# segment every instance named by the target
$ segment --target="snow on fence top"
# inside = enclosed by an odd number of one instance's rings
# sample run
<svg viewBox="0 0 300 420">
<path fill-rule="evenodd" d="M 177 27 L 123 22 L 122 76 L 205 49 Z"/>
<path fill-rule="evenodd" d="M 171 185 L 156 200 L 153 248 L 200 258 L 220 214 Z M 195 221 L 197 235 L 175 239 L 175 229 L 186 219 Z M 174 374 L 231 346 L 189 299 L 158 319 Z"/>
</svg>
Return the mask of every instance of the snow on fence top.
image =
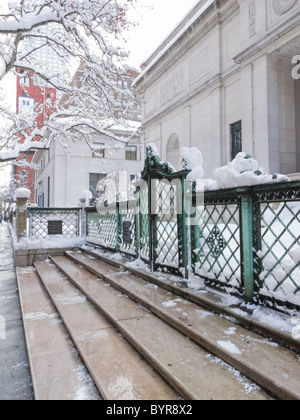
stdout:
<svg viewBox="0 0 300 420">
<path fill-rule="evenodd" d="M 24 188 L 20 188 L 15 191 L 15 198 L 18 199 L 22 198 L 27 199 L 29 199 L 31 194 L 31 191 L 28 189 Z"/>
<path fill-rule="evenodd" d="M 93 198 L 93 194 L 89 190 L 85 190 L 81 192 L 80 200 L 85 201 L 88 206 L 90 200 Z"/>
<path fill-rule="evenodd" d="M 273 175 L 265 174 L 259 163 L 248 154 L 242 152 L 237 155 L 235 159 L 226 166 L 219 168 L 214 171 L 215 180 L 209 179 L 204 179 L 204 187 L 206 191 L 212 191 L 233 188 L 258 185 L 271 183 L 290 182 L 290 179 L 284 175 L 276 174 Z M 191 172 L 188 176 L 188 179 L 195 181 L 202 179 L 204 175 L 203 162 L 203 158 L 201 152 L 195 148 L 182 148 L 182 156 L 183 168 L 191 170 Z"/>
</svg>

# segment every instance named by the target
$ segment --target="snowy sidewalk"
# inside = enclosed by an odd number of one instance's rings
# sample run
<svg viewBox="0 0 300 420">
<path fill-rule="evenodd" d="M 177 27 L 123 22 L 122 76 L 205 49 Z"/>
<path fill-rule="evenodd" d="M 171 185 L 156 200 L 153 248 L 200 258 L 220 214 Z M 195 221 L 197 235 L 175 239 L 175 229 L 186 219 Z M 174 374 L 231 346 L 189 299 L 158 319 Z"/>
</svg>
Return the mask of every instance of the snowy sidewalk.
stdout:
<svg viewBox="0 0 300 420">
<path fill-rule="evenodd" d="M 15 272 L 13 263 L 12 248 L 8 228 L 6 224 L 1 224 L 0 227 L 0 370 L 1 374 L 0 389 L 0 400 L 32 400 L 33 396 L 30 373 L 28 363 L 20 305 Z"/>
</svg>

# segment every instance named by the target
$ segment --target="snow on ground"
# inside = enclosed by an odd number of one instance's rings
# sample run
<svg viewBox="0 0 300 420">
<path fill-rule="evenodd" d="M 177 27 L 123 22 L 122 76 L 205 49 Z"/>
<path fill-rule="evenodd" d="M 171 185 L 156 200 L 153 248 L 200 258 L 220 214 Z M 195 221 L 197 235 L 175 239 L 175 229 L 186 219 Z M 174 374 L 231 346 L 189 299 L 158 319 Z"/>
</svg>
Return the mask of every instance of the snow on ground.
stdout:
<svg viewBox="0 0 300 420">
<path fill-rule="evenodd" d="M 51 239 L 42 239 L 44 238 L 32 240 L 31 238 L 24 238 L 18 241 L 15 233 L 13 229 L 11 229 L 11 233 L 13 244 L 14 250 L 24 250 L 47 249 L 52 249 L 75 248 L 83 246 L 86 242 L 86 238 L 84 237 L 65 238 L 64 236 L 57 236 Z"/>
<path fill-rule="evenodd" d="M 241 352 L 237 347 L 237 346 L 230 341 L 218 341 L 218 344 L 221 348 L 230 353 L 233 354 L 241 355 L 242 354 Z"/>
<path fill-rule="evenodd" d="M 250 394 L 259 390 L 260 389 L 258 385 L 251 381 L 245 376 L 240 372 L 219 358 L 212 355 L 208 355 L 207 358 L 209 359 L 210 363 L 215 363 L 220 365 L 224 367 L 232 373 L 233 373 L 237 381 L 244 386 L 244 388 L 247 394 Z"/>
</svg>

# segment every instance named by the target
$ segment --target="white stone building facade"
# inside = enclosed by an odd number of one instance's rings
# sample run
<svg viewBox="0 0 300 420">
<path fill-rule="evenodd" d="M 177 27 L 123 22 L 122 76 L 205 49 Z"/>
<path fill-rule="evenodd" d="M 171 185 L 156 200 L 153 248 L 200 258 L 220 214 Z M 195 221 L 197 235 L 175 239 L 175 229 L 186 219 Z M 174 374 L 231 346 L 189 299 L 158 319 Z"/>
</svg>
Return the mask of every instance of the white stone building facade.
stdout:
<svg viewBox="0 0 300 420">
<path fill-rule="evenodd" d="M 294 174 L 300 172 L 300 82 L 295 76 L 293 58 L 300 54 L 300 0 L 201 0 L 145 63 L 135 85 L 145 96 L 142 121 L 147 142 L 157 142 L 163 159 L 171 162 L 176 169 L 180 169 L 180 149 L 185 146 L 199 148 L 203 154 L 206 179 L 213 176 L 213 170 L 228 163 L 241 150 L 251 155 L 259 162 L 266 172 L 273 173 Z"/>
<path fill-rule="evenodd" d="M 79 205 L 79 200 L 83 191 L 90 190 L 96 197 L 96 189 L 98 181 L 106 179 L 108 175 L 119 172 L 124 191 L 127 184 L 129 190 L 130 183 L 142 169 L 143 165 L 141 158 L 141 147 L 138 143 L 138 139 L 133 138 L 127 145 L 121 144 L 105 135 L 97 135 L 92 146 L 97 153 L 93 154 L 92 150 L 86 143 L 77 141 L 70 144 L 67 151 L 62 143 L 57 140 L 53 140 L 50 146 L 49 150 L 41 150 L 36 152 L 33 161 L 39 168 L 36 172 L 35 187 L 35 202 L 40 207 L 73 207 Z M 103 154 L 103 159 L 98 156 Z M 123 134 L 118 130 L 119 135 Z M 101 149 L 106 146 L 106 150 Z M 124 136 L 129 133 L 123 133 Z"/>
</svg>

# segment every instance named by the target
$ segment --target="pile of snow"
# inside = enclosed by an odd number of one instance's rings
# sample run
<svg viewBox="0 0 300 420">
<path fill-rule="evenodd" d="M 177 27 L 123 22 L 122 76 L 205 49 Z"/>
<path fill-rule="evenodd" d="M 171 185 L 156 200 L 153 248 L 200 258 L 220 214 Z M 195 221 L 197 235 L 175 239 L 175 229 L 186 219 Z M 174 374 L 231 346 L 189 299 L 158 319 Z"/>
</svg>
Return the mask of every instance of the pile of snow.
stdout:
<svg viewBox="0 0 300 420">
<path fill-rule="evenodd" d="M 274 174 L 274 175 L 265 174 L 262 168 L 261 169 L 258 162 L 250 156 L 242 152 L 241 151 L 232 162 L 225 166 L 215 170 L 214 173 L 216 180 L 205 180 L 205 190 L 216 190 L 241 187 L 284 182 L 290 182 L 289 178 L 283 175 Z"/>
<path fill-rule="evenodd" d="M 143 270 L 147 272 L 150 272 L 149 266 L 142 260 L 140 258 L 136 260 L 135 261 L 126 263 L 125 266 L 126 268 L 130 268 L 136 270 Z"/>
<path fill-rule="evenodd" d="M 29 199 L 31 194 L 31 191 L 28 189 L 24 188 L 20 188 L 15 191 L 15 196 L 14 194 L 15 199 Z"/>
<path fill-rule="evenodd" d="M 148 154 L 149 158 L 156 157 L 154 156 L 160 157 L 157 146 L 153 143 L 152 143 L 150 144 L 149 145 Z"/>
<path fill-rule="evenodd" d="M 237 155 L 235 159 L 226 166 L 219 168 L 214 171 L 215 180 L 209 179 L 204 179 L 204 187 L 206 191 L 211 191 L 234 188 L 241 187 L 284 182 L 290 182 L 289 178 L 283 175 L 274 174 L 274 175 L 265 174 L 263 168 L 260 167 L 258 162 L 249 155 L 242 152 Z M 188 180 L 197 181 L 203 179 L 204 175 L 203 162 L 203 157 L 201 153 L 197 148 L 193 147 L 194 148 L 182 148 L 182 165 L 183 169 L 191 171 L 187 178 Z M 203 189 L 203 184 L 201 183 L 197 183 L 197 189 Z"/>
<path fill-rule="evenodd" d="M 0 75 L 2 76 L 4 73 L 6 69 L 6 64 L 4 59 L 2 58 L 4 57 L 0 57 Z"/>
<path fill-rule="evenodd" d="M 14 250 L 30 250 L 53 249 L 75 248 L 79 248 L 84 245 L 85 241 L 85 237 L 67 238 L 63 238 L 61 237 L 55 240 L 51 239 L 41 239 L 33 240 L 29 238 L 23 238 L 18 243 L 14 234 L 13 236 Z"/>
<path fill-rule="evenodd" d="M 147 154 L 148 158 L 152 158 L 157 157 L 160 159 L 160 154 L 159 154 L 157 146 L 153 143 L 152 143 L 148 145 L 147 150 Z M 167 162 L 161 161 L 161 164 L 166 165 L 166 168 L 167 166 L 169 172 L 172 173 L 176 172 L 176 169 L 172 166 L 170 162 Z"/>
<path fill-rule="evenodd" d="M 93 197 L 93 196 L 92 192 L 88 190 L 83 190 L 85 191 L 82 191 L 80 198 L 80 200 L 83 204 L 84 202 L 86 206 L 89 206 L 90 205 L 90 201 Z"/>
<path fill-rule="evenodd" d="M 10 206 L 10 208 L 9 208 L 11 212 L 15 212 L 17 208 L 17 207 L 16 203 L 12 203 Z"/>
<path fill-rule="evenodd" d="M 193 147 L 194 148 L 182 148 L 182 165 L 183 169 L 191 171 L 187 178 L 188 179 L 194 181 L 196 181 L 202 179 L 204 175 L 203 162 L 203 158 L 202 154 L 197 148 Z"/>
</svg>

